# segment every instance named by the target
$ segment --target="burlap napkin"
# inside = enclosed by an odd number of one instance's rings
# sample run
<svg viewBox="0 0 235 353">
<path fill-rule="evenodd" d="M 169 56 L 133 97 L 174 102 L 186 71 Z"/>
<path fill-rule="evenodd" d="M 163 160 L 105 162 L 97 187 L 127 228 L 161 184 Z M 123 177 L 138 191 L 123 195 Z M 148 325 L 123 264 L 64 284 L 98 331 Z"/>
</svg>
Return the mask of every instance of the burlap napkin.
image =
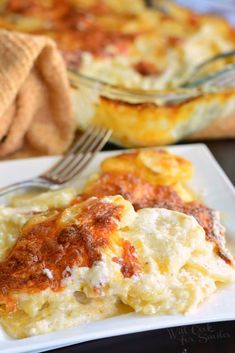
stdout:
<svg viewBox="0 0 235 353">
<path fill-rule="evenodd" d="M 70 144 L 73 138 L 74 130 L 74 123 L 72 115 L 72 110 L 70 98 L 70 90 L 66 75 L 66 70 L 65 65 L 58 51 L 54 42 L 48 38 L 40 36 L 36 36 L 0 30 L 0 157 L 11 154 L 23 147 L 27 146 L 37 152 L 45 154 L 54 154 L 63 152 Z"/>
</svg>

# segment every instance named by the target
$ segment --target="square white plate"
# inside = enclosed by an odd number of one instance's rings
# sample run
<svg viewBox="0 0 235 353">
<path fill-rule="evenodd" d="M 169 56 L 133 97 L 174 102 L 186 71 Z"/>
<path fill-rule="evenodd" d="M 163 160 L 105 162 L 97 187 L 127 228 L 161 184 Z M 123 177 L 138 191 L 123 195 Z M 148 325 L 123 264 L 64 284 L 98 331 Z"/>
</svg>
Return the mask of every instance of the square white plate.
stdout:
<svg viewBox="0 0 235 353">
<path fill-rule="evenodd" d="M 200 323 L 230 320 L 235 319 L 235 283 L 222 289 L 212 296 L 208 301 L 201 305 L 195 313 L 186 315 L 151 316 L 149 317 L 132 313 L 115 317 L 108 319 L 91 323 L 75 328 L 24 339 L 14 340 L 9 337 L 0 329 L 0 353 L 15 353 L 40 352 L 55 348 L 101 338 L 162 328 Z M 235 211 L 235 192 L 232 185 L 207 148 L 207 147 L 201 144 L 192 144 L 190 145 L 175 146 L 167 148 L 172 152 L 184 156 L 192 162 L 194 167 L 194 176 L 190 184 L 198 193 L 203 193 L 203 197 L 206 204 L 213 208 L 220 210 L 222 214 L 224 224 L 227 230 L 227 241 L 231 250 L 235 255 L 235 223 L 234 219 Z M 24 160 L 10 161 L 5 161 L 0 163 L 0 187 L 7 184 L 35 176 L 46 169 L 53 164 L 56 159 L 55 157 L 43 157 Z M 111 152 L 100 152 L 76 184 L 84 182 L 86 176 L 97 169 L 102 159 L 120 152 L 121 151 L 115 151 Z"/>
</svg>

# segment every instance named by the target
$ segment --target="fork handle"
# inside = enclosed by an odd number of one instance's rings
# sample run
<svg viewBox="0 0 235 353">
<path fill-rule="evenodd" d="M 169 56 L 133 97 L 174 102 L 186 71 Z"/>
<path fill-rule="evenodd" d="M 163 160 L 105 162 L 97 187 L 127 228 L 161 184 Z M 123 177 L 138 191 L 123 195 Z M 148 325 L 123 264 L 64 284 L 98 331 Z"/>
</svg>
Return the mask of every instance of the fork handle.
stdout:
<svg viewBox="0 0 235 353">
<path fill-rule="evenodd" d="M 2 188 L 0 188 L 0 197 L 4 196 L 19 189 L 29 188 L 34 187 L 46 189 L 55 189 L 59 187 L 57 186 L 52 184 L 40 178 L 33 178 L 35 179 L 31 179 L 18 182 L 7 186 Z"/>
</svg>

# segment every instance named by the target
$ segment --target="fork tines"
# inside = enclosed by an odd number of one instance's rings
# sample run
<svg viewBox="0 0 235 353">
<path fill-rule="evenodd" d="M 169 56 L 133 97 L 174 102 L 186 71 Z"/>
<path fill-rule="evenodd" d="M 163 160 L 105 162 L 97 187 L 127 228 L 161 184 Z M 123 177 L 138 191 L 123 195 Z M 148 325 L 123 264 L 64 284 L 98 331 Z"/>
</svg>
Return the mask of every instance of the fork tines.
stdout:
<svg viewBox="0 0 235 353">
<path fill-rule="evenodd" d="M 111 136 L 111 130 L 102 127 L 91 126 L 87 130 L 65 155 L 64 157 L 47 172 L 40 177 L 47 180 L 58 184 L 62 184 L 70 180 L 83 171 L 86 166 L 91 160 L 97 152 L 101 150 Z"/>
</svg>

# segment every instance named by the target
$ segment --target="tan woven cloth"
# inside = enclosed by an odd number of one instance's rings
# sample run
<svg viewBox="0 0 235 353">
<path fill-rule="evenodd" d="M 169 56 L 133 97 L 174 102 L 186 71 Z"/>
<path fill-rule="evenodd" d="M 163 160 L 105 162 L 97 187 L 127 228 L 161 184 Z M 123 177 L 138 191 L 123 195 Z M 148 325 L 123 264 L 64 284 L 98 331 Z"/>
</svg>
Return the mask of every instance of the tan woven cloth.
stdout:
<svg viewBox="0 0 235 353">
<path fill-rule="evenodd" d="M 70 144 L 73 138 L 74 132 L 74 123 L 73 119 L 69 85 L 67 80 L 65 64 L 58 51 L 54 42 L 48 38 L 41 36 L 35 36 L 0 30 L 0 157 L 11 154 L 26 146 L 43 154 L 54 154 L 63 152 Z"/>
</svg>

